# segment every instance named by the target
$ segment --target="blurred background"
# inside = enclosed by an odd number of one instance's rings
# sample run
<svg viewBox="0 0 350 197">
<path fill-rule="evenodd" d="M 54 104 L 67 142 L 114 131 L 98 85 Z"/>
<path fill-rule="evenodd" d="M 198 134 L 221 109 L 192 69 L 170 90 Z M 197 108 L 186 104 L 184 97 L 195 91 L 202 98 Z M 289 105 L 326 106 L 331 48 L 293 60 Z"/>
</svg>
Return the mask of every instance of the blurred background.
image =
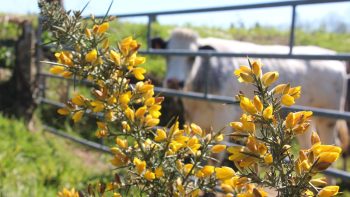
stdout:
<svg viewBox="0 0 350 197">
<path fill-rule="evenodd" d="M 103 142 L 95 138 L 96 125 L 94 124 L 96 117 L 88 117 L 74 126 L 69 118 L 58 115 L 56 111 L 77 89 L 87 96 L 91 95 L 89 86 L 81 82 L 75 83 L 46 75 L 49 66 L 39 62 L 42 60 L 54 61 L 51 50 L 39 46 L 50 40 L 50 34 L 40 31 L 38 6 L 36 0 L 2 0 L 0 8 L 0 140 L 0 189 L 0 196 L 55 196 L 62 187 L 76 187 L 81 189 L 90 182 L 110 178 L 106 175 L 112 168 L 108 163 L 109 157 L 104 148 L 110 142 Z M 168 38 L 172 30 L 177 27 L 193 28 L 201 37 L 214 37 L 244 41 L 262 44 L 272 44 L 289 45 L 292 10 L 289 6 L 283 7 L 187 14 L 163 15 L 152 18 L 152 27 L 151 36 Z M 339 53 L 350 53 L 350 1 L 343 2 L 298 6 L 296 10 L 294 45 L 314 45 L 333 50 Z M 80 10 L 86 5 L 83 16 L 103 16 L 112 2 L 109 15 L 116 15 L 192 9 L 241 5 L 272 2 L 282 2 L 277 0 L 216 0 L 179 0 L 175 1 L 153 0 L 117 0 L 113 2 L 109 0 L 61 0 L 62 6 L 67 10 Z M 147 48 L 147 25 L 149 18 L 145 16 L 138 17 L 123 17 L 111 23 L 110 32 L 111 44 L 131 34 L 142 44 L 142 50 Z M 161 86 L 166 70 L 166 59 L 160 55 L 148 56 L 146 67 L 150 72 L 149 76 L 155 85 Z M 164 107 L 163 125 L 172 116 L 182 116 L 182 107 L 175 105 L 169 101 L 173 113 L 167 112 L 168 106 Z M 342 184 L 345 194 L 349 194 L 348 182 L 338 179 L 339 184 Z M 336 167 L 348 170 L 341 160 Z M 38 77 L 39 72 L 44 74 Z"/>
</svg>

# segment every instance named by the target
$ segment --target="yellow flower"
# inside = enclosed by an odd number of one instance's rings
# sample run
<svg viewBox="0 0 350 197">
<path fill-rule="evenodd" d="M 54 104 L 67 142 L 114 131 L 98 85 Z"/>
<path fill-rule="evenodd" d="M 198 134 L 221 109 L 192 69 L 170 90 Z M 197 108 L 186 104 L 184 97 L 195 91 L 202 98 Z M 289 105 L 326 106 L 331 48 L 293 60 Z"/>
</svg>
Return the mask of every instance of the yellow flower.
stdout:
<svg viewBox="0 0 350 197">
<path fill-rule="evenodd" d="M 251 151 L 253 152 L 257 152 L 258 150 L 258 146 L 259 144 L 256 138 L 252 136 L 249 136 L 246 143 L 246 147 Z"/>
<path fill-rule="evenodd" d="M 271 154 L 267 154 L 264 158 L 264 162 L 267 164 L 271 164 L 273 162 L 273 158 Z"/>
<path fill-rule="evenodd" d="M 58 193 L 58 197 L 79 197 L 79 193 L 73 188 L 70 190 L 69 190 L 65 188 L 63 190 Z"/>
<path fill-rule="evenodd" d="M 292 129 L 294 133 L 299 134 L 300 134 L 306 131 L 310 124 L 310 119 L 312 115 L 312 111 L 298 111 L 300 112 L 292 113 L 292 112 L 287 115 L 285 122 L 284 122 L 287 129 Z"/>
<path fill-rule="evenodd" d="M 105 115 L 105 119 L 108 121 L 114 121 L 116 119 L 115 112 L 111 110 L 107 110 L 109 111 L 106 111 L 104 115 Z"/>
<path fill-rule="evenodd" d="M 97 59 L 97 51 L 98 50 L 94 49 L 93 50 L 86 54 L 85 56 L 85 60 L 90 63 L 94 63 Z"/>
<path fill-rule="evenodd" d="M 177 151 L 183 147 L 183 144 L 173 140 L 169 145 L 171 152 L 171 154 L 175 154 Z"/>
<path fill-rule="evenodd" d="M 242 154 L 243 147 L 241 146 L 234 146 L 227 148 L 227 151 L 233 155 L 231 155 L 229 156 L 229 160 L 233 161 L 237 161 L 242 159 L 246 157 L 246 156 L 243 152 Z"/>
<path fill-rule="evenodd" d="M 91 39 L 92 34 L 91 36 L 91 30 L 87 28 L 85 30 L 85 34 L 89 40 L 90 39 Z"/>
<path fill-rule="evenodd" d="M 133 161 L 133 162 L 136 167 L 138 174 L 142 174 L 142 173 L 146 168 L 146 162 L 144 161 L 142 161 L 136 157 L 135 157 Z"/>
<path fill-rule="evenodd" d="M 141 82 L 137 82 L 136 85 L 136 90 L 141 93 L 146 93 L 153 90 L 154 86 L 155 85 L 150 84 L 146 82 L 147 83 Z"/>
<path fill-rule="evenodd" d="M 269 120 L 273 118 L 273 109 L 272 105 L 268 106 L 263 112 L 263 116 L 265 120 Z"/>
<path fill-rule="evenodd" d="M 57 110 L 58 114 L 63 115 L 67 115 L 71 112 L 66 108 L 61 108 Z"/>
<path fill-rule="evenodd" d="M 157 131 L 157 133 L 154 139 L 156 142 L 160 142 L 166 139 L 167 137 L 166 132 L 162 129 L 157 129 L 156 133 Z"/>
<path fill-rule="evenodd" d="M 263 110 L 263 106 L 262 102 L 261 102 L 259 97 L 256 95 L 255 95 L 253 99 L 253 101 L 254 105 L 257 110 L 257 111 L 261 112 Z"/>
<path fill-rule="evenodd" d="M 342 150 L 340 147 L 331 145 L 323 145 L 316 143 L 318 144 L 316 144 L 311 147 L 311 149 L 313 152 L 315 156 L 317 156 L 321 154 L 322 153 L 328 152 L 332 152 L 340 154 Z"/>
<path fill-rule="evenodd" d="M 146 58 L 144 57 L 136 57 L 135 59 L 134 66 L 139 66 L 137 65 L 144 64 L 146 62 Z"/>
<path fill-rule="evenodd" d="M 250 83 L 254 81 L 254 78 L 252 76 L 252 72 L 250 68 L 246 66 L 240 66 L 240 68 L 234 71 L 234 76 L 235 74 L 238 78 L 238 81 L 241 82 L 243 82 Z"/>
<path fill-rule="evenodd" d="M 164 176 L 164 172 L 162 168 L 163 167 L 159 167 L 155 169 L 155 172 L 156 178 L 160 178 Z"/>
<path fill-rule="evenodd" d="M 208 165 L 204 166 L 201 170 L 201 171 L 205 177 L 207 177 L 214 173 L 215 169 L 215 167 L 213 166 Z"/>
<path fill-rule="evenodd" d="M 287 94 L 289 92 L 290 88 L 290 84 L 280 84 L 276 86 L 273 90 L 274 93 L 277 94 Z"/>
<path fill-rule="evenodd" d="M 130 131 L 130 129 L 131 129 L 129 124 L 125 121 L 122 121 L 122 126 L 124 131 Z"/>
<path fill-rule="evenodd" d="M 223 166 L 224 167 L 219 167 L 215 168 L 216 175 L 217 179 L 222 180 L 224 180 L 232 178 L 234 175 L 235 177 L 235 173 L 233 169 L 229 167 Z"/>
<path fill-rule="evenodd" d="M 243 130 L 248 132 L 250 133 L 254 133 L 255 131 L 255 126 L 253 116 L 249 115 L 243 114 L 240 119 L 242 123 L 242 128 Z"/>
<path fill-rule="evenodd" d="M 232 122 L 231 121 L 230 126 L 237 131 L 243 131 L 243 124 L 240 122 Z"/>
<path fill-rule="evenodd" d="M 147 99 L 146 100 L 144 104 L 149 107 L 155 104 L 155 99 L 156 98 L 152 97 Z"/>
<path fill-rule="evenodd" d="M 193 168 L 193 164 L 185 164 L 183 168 L 184 172 L 185 175 L 189 174 L 192 168 Z"/>
<path fill-rule="evenodd" d="M 55 57 L 57 58 L 58 62 L 58 63 L 63 64 L 69 66 L 73 66 L 73 62 L 72 60 L 73 56 L 71 52 L 67 51 L 61 51 L 63 52 L 55 53 Z"/>
<path fill-rule="evenodd" d="M 254 104 L 246 97 L 242 96 L 240 99 L 240 107 L 246 112 L 253 115 L 257 113 L 257 109 L 256 109 Z"/>
<path fill-rule="evenodd" d="M 93 107 L 92 111 L 96 113 L 99 112 L 103 111 L 104 109 L 104 103 L 100 101 L 96 100 L 91 102 L 90 103 L 92 107 L 93 105 Z"/>
<path fill-rule="evenodd" d="M 223 141 L 224 138 L 223 134 L 220 134 L 216 136 L 215 139 L 216 142 L 220 142 Z"/>
<path fill-rule="evenodd" d="M 196 134 L 200 136 L 202 135 L 202 130 L 199 126 L 194 123 L 191 123 L 190 128 L 191 126 L 192 131 Z"/>
<path fill-rule="evenodd" d="M 154 118 L 159 118 L 161 114 L 161 112 L 159 110 L 161 109 L 161 105 L 157 104 L 153 104 L 155 105 L 150 106 L 148 110 L 150 115 Z"/>
<path fill-rule="evenodd" d="M 251 67 L 252 65 L 252 71 L 254 74 L 255 75 L 258 77 L 260 77 L 261 73 L 261 70 L 262 64 L 260 60 L 255 60 L 254 62 L 253 60 Z"/>
<path fill-rule="evenodd" d="M 103 49 L 107 50 L 109 47 L 109 45 L 110 43 L 108 38 L 107 38 L 105 39 L 104 40 L 102 46 Z"/>
<path fill-rule="evenodd" d="M 141 119 L 144 115 L 145 114 L 147 109 L 146 106 L 145 106 L 138 108 L 135 113 L 135 117 L 139 119 Z"/>
<path fill-rule="evenodd" d="M 146 72 L 147 71 L 143 68 L 139 67 L 135 68 L 134 67 L 132 71 L 136 79 L 141 80 L 143 80 L 145 78 L 144 75 Z"/>
<path fill-rule="evenodd" d="M 119 99 L 119 103 L 123 106 L 129 105 L 127 104 L 129 103 L 132 96 L 131 91 L 128 91 L 120 95 Z"/>
<path fill-rule="evenodd" d="M 153 127 L 159 124 L 160 120 L 158 118 L 154 118 L 150 115 L 147 115 L 145 118 L 145 126 L 149 127 Z"/>
<path fill-rule="evenodd" d="M 56 74 L 60 74 L 64 72 L 65 70 L 66 69 L 62 66 L 52 66 L 49 71 L 50 71 L 50 73 L 58 75 Z"/>
<path fill-rule="evenodd" d="M 281 103 L 286 106 L 290 106 L 294 104 L 295 104 L 295 100 L 294 97 L 293 97 L 288 94 L 284 94 L 281 98 Z"/>
<path fill-rule="evenodd" d="M 97 138 L 102 138 L 107 136 L 108 135 L 108 131 L 106 130 L 98 130 L 95 134 Z"/>
<path fill-rule="evenodd" d="M 116 103 L 117 102 L 117 98 L 116 97 L 112 95 L 113 96 L 111 96 L 107 99 L 107 103 L 110 105 L 112 105 Z"/>
<path fill-rule="evenodd" d="M 72 117 L 73 121 L 74 121 L 74 123 L 78 122 L 82 119 L 84 112 L 83 110 L 78 110 L 80 111 L 75 112 Z"/>
<path fill-rule="evenodd" d="M 226 149 L 226 145 L 219 144 L 214 146 L 213 146 L 211 150 L 213 153 L 219 153 L 225 150 Z"/>
<path fill-rule="evenodd" d="M 111 151 L 115 154 L 112 160 L 110 161 L 114 166 L 119 167 L 124 165 L 128 163 L 128 157 L 117 148 L 115 147 L 116 148 L 111 148 Z"/>
<path fill-rule="evenodd" d="M 190 194 L 190 197 L 198 197 L 200 192 L 201 192 L 201 190 L 197 188 L 198 189 L 193 190 Z"/>
<path fill-rule="evenodd" d="M 314 186 L 319 187 L 323 187 L 327 185 L 327 181 L 325 177 L 323 177 L 319 178 L 310 180 L 310 184 L 311 182 Z"/>
<path fill-rule="evenodd" d="M 312 145 L 314 145 L 321 142 L 319 137 L 317 133 L 313 131 L 311 137 L 311 141 Z"/>
<path fill-rule="evenodd" d="M 299 165 L 301 170 L 304 172 L 308 171 L 310 168 L 311 167 L 308 161 L 309 160 L 306 160 L 302 161 Z"/>
<path fill-rule="evenodd" d="M 340 154 L 341 153 L 333 152 L 323 152 L 319 154 L 319 158 L 318 163 L 323 163 L 321 162 L 327 163 L 331 163 L 335 162 L 338 158 Z"/>
<path fill-rule="evenodd" d="M 105 22 L 100 25 L 99 26 L 97 32 L 97 33 L 101 34 L 107 31 L 109 27 L 109 23 L 107 22 Z"/>
<path fill-rule="evenodd" d="M 234 188 L 230 185 L 228 184 L 222 183 L 220 186 L 222 190 L 226 193 L 233 193 L 234 192 Z"/>
<path fill-rule="evenodd" d="M 320 197 L 329 197 L 337 195 L 339 190 L 339 186 L 328 186 L 324 187 L 321 191 L 318 192 L 317 196 Z"/>
<path fill-rule="evenodd" d="M 85 99 L 82 95 L 76 94 L 75 95 L 72 99 L 72 101 L 75 105 L 80 106 L 84 105 L 85 103 Z"/>
<path fill-rule="evenodd" d="M 296 86 L 298 87 L 291 88 L 289 89 L 288 94 L 294 98 L 294 99 L 298 99 L 300 97 L 301 93 L 301 86 Z"/>
<path fill-rule="evenodd" d="M 183 166 L 183 164 L 180 160 L 176 160 L 175 164 L 177 169 L 180 170 L 182 170 Z"/>
<path fill-rule="evenodd" d="M 128 148 L 128 141 L 125 139 L 116 138 L 115 141 L 116 143 L 120 148 L 124 149 Z"/>
<path fill-rule="evenodd" d="M 69 71 L 65 71 L 61 73 L 61 76 L 65 78 L 70 78 L 73 74 L 73 73 Z"/>
<path fill-rule="evenodd" d="M 261 143 L 258 145 L 258 151 L 260 155 L 264 155 L 267 151 L 267 148 L 265 144 Z"/>
<path fill-rule="evenodd" d="M 268 86 L 269 86 L 276 81 L 279 77 L 279 73 L 277 72 L 269 72 L 265 73 L 262 77 L 262 81 L 263 85 L 267 87 Z"/>
<path fill-rule="evenodd" d="M 147 170 L 144 175 L 145 179 L 149 180 L 147 181 L 152 181 L 156 178 L 155 173 L 151 172 L 153 171 Z"/>
<path fill-rule="evenodd" d="M 115 192 L 114 194 L 113 192 L 113 197 L 121 197 L 123 196 L 119 193 Z"/>
<path fill-rule="evenodd" d="M 116 64 L 114 65 L 120 66 L 121 64 L 121 57 L 120 53 L 115 52 L 114 50 L 110 50 L 110 59 Z"/>
<path fill-rule="evenodd" d="M 135 50 L 138 46 L 138 43 L 134 40 L 133 39 L 130 35 L 129 37 L 124 38 L 120 44 L 120 49 L 123 55 L 125 56 L 129 55 L 130 52 L 135 52 Z"/>
<path fill-rule="evenodd" d="M 126 108 L 124 112 L 126 117 L 130 120 L 133 121 L 134 121 L 134 116 L 135 118 L 134 112 L 131 108 L 127 107 L 129 108 Z"/>
<path fill-rule="evenodd" d="M 202 171 L 200 170 L 198 170 L 195 174 L 196 177 L 200 179 L 204 177 L 204 175 Z"/>
<path fill-rule="evenodd" d="M 192 138 L 188 140 L 187 145 L 191 152 L 192 153 L 196 154 L 198 150 L 201 146 L 201 143 L 200 145 L 199 141 L 196 136 L 193 136 Z M 188 137 L 183 138 L 185 139 Z"/>
</svg>

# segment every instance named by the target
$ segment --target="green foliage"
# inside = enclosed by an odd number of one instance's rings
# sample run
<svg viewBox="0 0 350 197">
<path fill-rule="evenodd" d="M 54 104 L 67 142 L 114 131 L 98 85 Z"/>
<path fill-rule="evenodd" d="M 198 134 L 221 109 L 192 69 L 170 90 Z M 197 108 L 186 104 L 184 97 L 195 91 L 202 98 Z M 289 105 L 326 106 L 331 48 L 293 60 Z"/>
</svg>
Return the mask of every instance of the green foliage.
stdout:
<svg viewBox="0 0 350 197">
<path fill-rule="evenodd" d="M 39 131 L 32 133 L 27 130 L 22 122 L 14 119 L 3 118 L 0 114 L 0 151 L 0 196 L 6 196 L 10 197 L 15 196 L 56 196 L 57 192 L 63 187 L 75 186 L 82 187 L 90 180 L 96 180 L 103 171 L 101 167 L 97 169 L 95 163 L 89 166 L 89 162 L 76 155 L 80 148 L 68 144 L 63 140 L 49 134 Z M 70 151 L 66 151 L 68 147 Z M 80 151 L 82 155 L 84 151 Z"/>
</svg>

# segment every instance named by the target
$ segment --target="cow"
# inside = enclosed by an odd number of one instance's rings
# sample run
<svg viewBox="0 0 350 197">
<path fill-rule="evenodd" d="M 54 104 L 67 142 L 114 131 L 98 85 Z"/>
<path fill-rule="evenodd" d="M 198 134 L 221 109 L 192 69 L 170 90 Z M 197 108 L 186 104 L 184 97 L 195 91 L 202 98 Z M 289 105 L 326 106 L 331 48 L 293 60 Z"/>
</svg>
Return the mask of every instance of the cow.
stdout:
<svg viewBox="0 0 350 197">
<path fill-rule="evenodd" d="M 328 60 L 271 59 L 270 59 L 261 59 L 263 72 L 272 71 L 277 71 L 281 74 L 277 83 L 289 83 L 293 86 L 301 85 L 303 90 L 302 96 L 296 103 L 300 105 L 344 111 L 345 95 L 347 86 L 345 65 L 342 61 Z M 182 88 L 186 91 L 203 92 L 205 87 L 204 86 L 206 79 L 208 85 L 207 89 L 208 93 L 213 94 L 234 97 L 239 91 L 243 91 L 246 95 L 252 97 L 253 91 L 252 86 L 243 83 L 239 83 L 233 75 L 234 70 L 238 69 L 240 65 L 247 65 L 247 58 L 227 57 L 216 57 L 204 58 L 197 56 L 169 56 L 167 59 L 167 70 L 165 78 L 163 82 L 163 87 L 174 88 Z M 198 34 L 190 29 L 178 28 L 173 31 L 168 41 L 158 38 L 152 39 L 152 48 L 178 50 L 186 50 L 195 52 L 201 50 L 213 50 L 217 52 L 248 53 L 263 53 L 286 54 L 289 52 L 289 47 L 278 45 L 260 45 L 251 43 L 232 40 L 227 40 L 215 38 L 199 38 Z M 189 122 L 195 122 L 205 129 L 217 131 L 232 121 L 238 120 L 241 114 L 239 107 L 234 105 L 229 105 L 183 98 L 183 102 L 185 113 L 185 119 Z M 310 139 L 311 135 L 311 130 L 317 130 L 323 144 L 336 144 L 336 139 L 335 128 L 336 120 L 322 117 L 314 117 L 310 131 L 298 137 L 301 148 L 309 148 L 311 145 Z M 293 49 L 293 54 L 316 54 L 323 55 L 335 54 L 336 52 L 326 49 L 314 46 L 295 46 Z M 347 132 L 347 128 L 343 129 Z"/>
</svg>

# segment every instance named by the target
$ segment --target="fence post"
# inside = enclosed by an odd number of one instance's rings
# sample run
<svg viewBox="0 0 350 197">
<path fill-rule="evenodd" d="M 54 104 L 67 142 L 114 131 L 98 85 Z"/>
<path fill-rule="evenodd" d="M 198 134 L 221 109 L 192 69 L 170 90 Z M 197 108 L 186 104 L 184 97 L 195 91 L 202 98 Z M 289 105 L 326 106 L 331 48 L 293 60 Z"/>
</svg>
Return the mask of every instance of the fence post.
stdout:
<svg viewBox="0 0 350 197">
<path fill-rule="evenodd" d="M 151 27 L 154 20 L 155 15 L 154 17 L 154 15 L 148 15 L 147 31 L 147 51 L 149 51 L 151 47 L 151 35 L 152 37 L 151 30 L 152 30 Z"/>
<path fill-rule="evenodd" d="M 36 88 L 35 86 L 36 68 L 34 65 L 34 60 L 35 38 L 32 23 L 26 20 L 25 20 L 15 22 L 22 28 L 22 34 L 18 39 L 15 44 L 15 63 L 10 80 L 5 83 L 0 85 L 0 110 L 9 115 L 13 115 L 17 117 L 22 117 L 25 121 L 30 123 L 36 105 L 34 101 L 34 93 Z"/>
<path fill-rule="evenodd" d="M 292 8 L 292 18 L 290 30 L 289 46 L 289 55 L 291 55 L 293 51 L 294 42 L 295 36 L 295 27 L 296 11 L 296 5 L 293 5 Z"/>
</svg>

